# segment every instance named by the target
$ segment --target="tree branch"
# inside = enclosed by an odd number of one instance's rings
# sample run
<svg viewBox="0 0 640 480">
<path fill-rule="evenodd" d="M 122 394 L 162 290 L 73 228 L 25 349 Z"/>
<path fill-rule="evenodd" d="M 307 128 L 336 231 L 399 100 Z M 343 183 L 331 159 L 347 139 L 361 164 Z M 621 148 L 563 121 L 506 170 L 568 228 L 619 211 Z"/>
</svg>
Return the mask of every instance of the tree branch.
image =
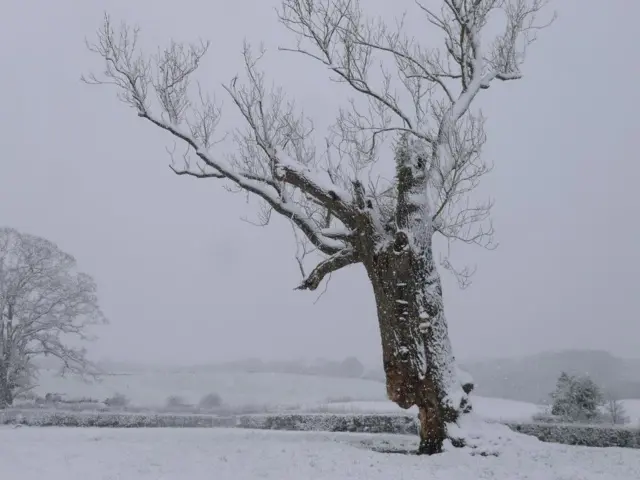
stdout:
<svg viewBox="0 0 640 480">
<path fill-rule="evenodd" d="M 288 218 L 303 232 L 318 249 L 327 254 L 332 254 L 344 248 L 343 244 L 324 237 L 318 232 L 318 228 L 299 210 L 295 204 L 289 203 L 277 196 L 277 192 L 272 192 L 266 189 L 261 181 L 252 176 L 251 178 L 235 170 L 231 166 L 220 160 L 216 160 L 203 150 L 189 134 L 178 127 L 165 123 L 148 112 L 139 112 L 140 117 L 144 118 L 160 128 L 167 131 L 188 144 L 195 150 L 195 154 L 207 165 L 217 171 L 227 179 L 232 181 L 241 188 L 258 196 L 268 203 L 275 211 Z"/>
<path fill-rule="evenodd" d="M 222 179 L 226 178 L 225 176 L 219 173 L 215 173 L 195 172 L 189 170 L 183 169 L 185 170 L 178 170 L 170 164 L 170 168 L 176 175 L 181 176 L 185 175 L 190 176 L 201 179 L 209 178 L 213 178 Z"/>
<path fill-rule="evenodd" d="M 316 290 L 324 278 L 328 275 L 344 267 L 357 263 L 361 261 L 354 250 L 349 248 L 336 253 L 321 262 L 317 265 L 303 282 L 303 283 L 296 288 L 298 290 Z"/>
<path fill-rule="evenodd" d="M 248 133 L 237 132 L 235 138 L 240 148 L 238 154 L 228 156 L 226 160 L 212 155 L 213 137 L 221 110 L 199 91 L 201 108 L 195 108 L 187 95 L 192 76 L 198 67 L 207 47 L 205 43 L 189 46 L 173 43 L 156 57 L 149 59 L 136 52 L 137 29 L 133 30 L 123 25 L 117 33 L 106 16 L 96 44 L 89 45 L 90 49 L 103 57 L 107 65 L 103 79 L 91 75 L 87 83 L 116 85 L 121 91 L 120 98 L 135 108 L 140 116 L 185 143 L 202 164 L 192 169 L 185 153 L 185 169 L 171 168 L 175 173 L 199 178 L 225 178 L 243 190 L 258 196 L 274 210 L 292 221 L 319 250 L 330 255 L 344 248 L 344 242 L 325 237 L 319 231 L 323 222 L 315 218 L 314 208 L 304 202 L 306 197 L 324 208 L 345 224 L 352 222 L 354 211 L 349 194 L 332 181 L 322 179 L 322 173 L 313 168 L 314 152 L 306 138 L 309 132 L 303 129 L 302 121 L 294 116 L 293 105 L 284 103 L 282 95 L 275 91 L 268 95 L 264 87 L 263 75 L 257 70 L 256 65 L 262 54 L 255 58 L 246 44 L 243 52 L 248 83 L 244 87 L 235 79 L 225 88 L 247 123 Z M 148 94 L 150 89 L 155 91 L 160 109 L 159 114 L 154 111 L 152 100 Z"/>
<path fill-rule="evenodd" d="M 243 50 L 245 82 L 236 77 L 224 88 L 243 118 L 244 127 L 232 130 L 233 153 L 226 155 L 212 148 L 222 142 L 214 137 L 222 110 L 198 88 L 195 103 L 189 94 L 194 76 L 209 45 L 203 41 L 189 46 L 175 43 L 149 58 L 137 52 L 138 29 L 112 27 L 108 17 L 90 49 L 101 56 L 106 66 L 103 77 L 88 76 L 87 83 L 116 85 L 121 100 L 134 108 L 138 115 L 187 145 L 183 168 L 170 167 L 178 175 L 229 180 L 234 188 L 256 196 L 264 203 L 267 220 L 273 210 L 287 218 L 317 250 L 329 256 L 302 285 L 309 289 L 330 270 L 345 262 L 364 234 L 386 242 L 400 228 L 416 228 L 414 238 L 438 232 L 450 240 L 493 247 L 490 219 L 491 202 L 470 205 L 468 196 L 491 167 L 480 158 L 485 139 L 483 114 L 471 108 L 476 96 L 495 82 L 519 79 L 526 49 L 535 39 L 535 32 L 544 26 L 535 21 L 547 0 L 442 0 L 438 11 L 416 0 L 427 21 L 442 33 L 444 44 L 425 45 L 405 34 L 403 21 L 390 29 L 383 20 L 367 19 L 358 0 L 283 0 L 278 19 L 297 39 L 297 44 L 280 50 L 292 51 L 313 59 L 328 70 L 332 80 L 347 84 L 356 95 L 341 109 L 326 141 L 327 156 L 317 156 L 313 122 L 298 111 L 279 88 L 266 89 L 264 75 L 256 66 L 265 53 L 261 48 L 256 56 L 246 43 Z M 411 151 L 398 166 L 395 178 L 385 179 L 374 167 L 390 134 L 410 139 Z M 485 39 L 488 23 L 499 34 Z M 340 159 L 334 163 L 330 152 L 337 153 Z M 189 155 L 196 158 L 192 167 Z"/>
</svg>

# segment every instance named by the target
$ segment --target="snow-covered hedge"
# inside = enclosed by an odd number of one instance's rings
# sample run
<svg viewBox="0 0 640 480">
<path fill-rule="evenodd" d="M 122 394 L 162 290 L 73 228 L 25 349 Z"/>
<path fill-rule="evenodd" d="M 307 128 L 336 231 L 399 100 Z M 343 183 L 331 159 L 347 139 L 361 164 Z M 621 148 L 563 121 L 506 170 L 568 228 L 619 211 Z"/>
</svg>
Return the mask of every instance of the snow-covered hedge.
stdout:
<svg viewBox="0 0 640 480">
<path fill-rule="evenodd" d="M 179 404 L 168 407 L 166 405 L 150 407 L 130 405 L 126 397 L 116 394 L 103 402 L 93 403 L 77 401 L 65 402 L 51 402 L 47 404 L 21 401 L 14 402 L 13 410 L 29 410 L 73 412 L 93 413 L 97 412 L 134 414 L 143 415 L 174 415 L 181 414 L 231 416 L 254 414 L 280 414 L 284 412 L 300 411 L 301 405 L 244 404 L 240 405 L 224 405 L 214 406 L 209 395 L 202 398 L 207 401 L 196 405 Z"/>
<path fill-rule="evenodd" d="M 417 420 L 414 416 L 375 414 L 286 414 L 282 415 L 252 415 L 238 416 L 236 426 L 246 428 L 303 431 L 356 432 L 403 434 L 417 434 Z"/>
<path fill-rule="evenodd" d="M 87 412 L 32 410 L 7 410 L 0 412 L 0 424 L 11 424 L 31 426 L 98 427 L 125 428 L 181 427 L 197 428 L 230 427 L 235 426 L 235 419 L 231 417 L 220 417 L 209 415 L 134 414 L 128 413 L 98 412 Z"/>
<path fill-rule="evenodd" d="M 507 424 L 512 430 L 525 434 L 534 436 L 545 442 L 596 447 L 615 447 L 640 448 L 640 429 L 627 427 L 598 425 L 566 424 L 532 423 L 530 424 Z"/>
<path fill-rule="evenodd" d="M 358 432 L 405 434 L 417 434 L 416 418 L 402 415 L 348 414 L 280 414 L 276 415 L 266 414 L 225 416 L 184 414 L 186 415 L 164 414 L 155 415 L 149 414 L 137 414 L 102 412 L 72 412 L 29 410 L 0 410 L 0 424 L 14 424 L 32 426 L 101 427 L 124 428 L 143 428 L 166 427 L 198 428 L 231 427 L 261 429 L 305 431 Z"/>
<path fill-rule="evenodd" d="M 220 416 L 197 414 L 143 414 L 100 412 L 71 412 L 25 409 L 0 410 L 0 424 L 16 424 L 32 426 L 103 427 L 122 428 L 152 428 L 156 427 L 201 428 L 230 427 L 260 429 L 303 431 L 356 432 L 402 434 L 417 435 L 417 420 L 414 416 L 381 414 L 265 414 Z M 548 424 L 536 423 L 524 424 L 508 423 L 508 427 L 517 432 L 537 437 L 540 441 L 596 447 L 617 447 L 640 448 L 640 429 L 608 426 L 565 424 Z"/>
</svg>

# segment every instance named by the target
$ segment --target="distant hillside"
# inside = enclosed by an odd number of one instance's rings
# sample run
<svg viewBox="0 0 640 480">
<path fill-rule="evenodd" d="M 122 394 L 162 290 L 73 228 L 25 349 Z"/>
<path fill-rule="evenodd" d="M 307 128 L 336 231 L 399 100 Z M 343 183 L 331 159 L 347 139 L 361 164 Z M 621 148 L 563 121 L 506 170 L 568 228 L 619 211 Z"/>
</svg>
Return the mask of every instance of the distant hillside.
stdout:
<svg viewBox="0 0 640 480">
<path fill-rule="evenodd" d="M 265 361 L 255 358 L 212 364 L 198 365 L 179 368 L 178 371 L 201 372 L 225 372 L 256 373 L 276 373 L 306 375 L 343 378 L 367 378 L 367 373 L 362 363 L 356 357 L 348 357 L 340 361 L 319 358 L 312 361 L 301 359 L 282 361 Z"/>
<path fill-rule="evenodd" d="M 516 358 L 507 358 L 465 362 L 460 366 L 472 375 L 476 384 L 475 393 L 481 396 L 509 399 L 538 404 L 549 402 L 549 395 L 554 390 L 557 378 L 563 370 L 571 374 L 586 374 L 608 392 L 622 399 L 640 399 L 640 359 L 622 359 L 602 351 L 578 350 L 556 351 Z M 249 359 L 222 363 L 184 367 L 150 366 L 134 365 L 108 361 L 98 362 L 104 372 L 153 373 L 240 373 L 275 373 L 372 380 L 384 383 L 385 377 L 380 365 L 370 369 L 366 368 L 356 359 L 352 357 L 340 361 L 321 359 L 310 361 L 300 359 L 287 361 L 263 361 L 259 359 Z"/>
<path fill-rule="evenodd" d="M 640 360 L 621 359 L 603 351 L 571 350 L 569 351 L 549 352 L 518 358 L 499 359 L 471 362 L 466 362 L 462 367 L 472 375 L 476 384 L 476 393 L 479 395 L 504 398 L 535 403 L 548 403 L 549 395 L 553 390 L 560 372 L 589 375 L 595 382 L 608 392 L 620 398 L 640 398 Z"/>
<path fill-rule="evenodd" d="M 352 400 L 385 402 L 385 389 L 381 383 L 368 380 L 349 378 L 330 378 L 321 376 L 277 373 L 215 372 L 178 372 L 174 370 L 163 371 L 158 369 L 146 372 L 132 372 L 129 368 L 124 372 L 115 372 L 105 375 L 95 382 L 85 382 L 75 376 L 59 377 L 55 371 L 43 370 L 34 393 L 41 396 L 51 393 L 64 395 L 71 399 L 88 398 L 103 400 L 118 393 L 126 396 L 133 406 L 162 407 L 170 396 L 180 397 L 186 404 L 197 405 L 203 396 L 213 393 L 219 394 L 224 405 L 232 407 L 251 407 L 258 411 L 267 408 L 314 406 L 332 401 L 347 401 Z"/>
</svg>

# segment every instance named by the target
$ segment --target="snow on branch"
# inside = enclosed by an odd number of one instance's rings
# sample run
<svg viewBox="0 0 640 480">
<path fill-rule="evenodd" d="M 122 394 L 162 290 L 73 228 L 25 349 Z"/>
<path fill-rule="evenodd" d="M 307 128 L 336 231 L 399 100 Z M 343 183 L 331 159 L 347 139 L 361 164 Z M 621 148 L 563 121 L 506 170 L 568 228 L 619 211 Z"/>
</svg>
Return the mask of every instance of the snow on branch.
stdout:
<svg viewBox="0 0 640 480">
<path fill-rule="evenodd" d="M 417 0 L 416 12 L 424 15 L 425 25 L 441 35 L 442 44 L 410 35 L 403 20 L 391 26 L 382 19 L 368 18 L 358 0 L 283 0 L 277 15 L 284 27 L 295 35 L 296 44 L 280 50 L 301 54 L 327 69 L 331 78 L 355 94 L 339 112 L 326 141 L 326 155 L 317 153 L 314 125 L 279 88 L 266 88 L 265 76 L 258 67 L 265 50 L 253 51 L 246 43 L 243 50 L 244 72 L 242 81 L 237 75 L 223 88 L 244 121 L 243 126 L 218 137 L 217 129 L 222 113 L 216 99 L 205 95 L 193 79 L 210 44 L 203 42 L 187 45 L 173 42 L 151 57 L 138 52 L 138 29 L 125 26 L 115 29 L 107 16 L 95 43 L 87 45 L 105 61 L 103 75 L 84 78 L 89 83 L 115 85 L 122 101 L 134 108 L 138 115 L 168 133 L 186 148 L 179 168 L 172 153 L 171 169 L 178 175 L 222 180 L 225 185 L 260 198 L 266 223 L 273 211 L 286 217 L 315 248 L 329 257 L 354 247 L 363 230 L 384 244 L 398 229 L 398 209 L 412 214 L 412 225 L 421 225 L 421 235 L 438 232 L 449 240 L 494 247 L 490 215 L 492 201 L 471 203 L 470 196 L 491 166 L 481 158 L 485 141 L 484 116 L 472 106 L 477 95 L 497 81 L 516 80 L 522 76 L 521 67 L 528 46 L 534 41 L 537 30 L 546 26 L 536 21 L 547 0 L 440 0 L 439 10 Z M 410 188 L 401 185 L 399 177 L 388 179 L 372 174 L 386 141 L 408 135 L 417 149 L 406 159 L 412 171 Z M 232 152 L 221 152 L 220 143 L 228 139 L 234 143 Z"/>
<path fill-rule="evenodd" d="M 425 15 L 427 24 L 443 35 L 444 43 L 439 47 L 408 34 L 404 20 L 390 26 L 382 19 L 367 18 L 359 0 L 284 0 L 279 13 L 280 21 L 297 36 L 297 45 L 282 49 L 298 53 L 325 65 L 343 83 L 368 100 L 368 108 L 351 101 L 350 108 L 341 111 L 336 124 L 342 141 L 352 144 L 351 155 L 366 151 L 369 163 L 374 161 L 375 152 L 387 133 L 409 134 L 432 151 L 422 163 L 426 173 L 422 187 L 416 185 L 415 191 L 423 190 L 428 198 L 434 229 L 449 239 L 478 244 L 490 248 L 494 245 L 489 216 L 492 202 L 470 203 L 468 197 L 491 168 L 480 156 L 486 139 L 482 114 L 471 109 L 475 96 L 496 80 L 514 80 L 522 77 L 521 68 L 527 48 L 535 39 L 535 32 L 547 25 L 536 22 L 538 15 L 546 4 L 546 0 L 442 0 L 439 10 L 417 1 L 418 10 Z M 501 30 L 491 38 L 485 38 L 489 21 Z M 385 201 L 380 191 L 374 191 L 375 200 Z M 373 71 L 380 64 L 381 72 Z"/>
<path fill-rule="evenodd" d="M 366 101 L 366 108 L 352 100 L 349 108 L 340 111 L 336 127 L 340 133 L 341 141 L 351 145 L 350 154 L 363 156 L 358 169 L 363 170 L 369 164 L 375 161 L 375 153 L 385 134 L 401 131 L 408 131 L 428 142 L 434 141 L 428 132 L 419 128 L 420 120 L 403 105 L 403 98 L 395 89 L 393 83 L 394 73 L 383 65 L 378 69 L 375 47 L 363 39 L 370 38 L 375 27 L 365 16 L 357 0 L 284 0 L 278 13 L 281 23 L 298 38 L 294 47 L 280 47 L 284 51 L 299 53 L 323 64 L 333 74 L 336 81 L 348 85 L 362 99 Z"/>
<path fill-rule="evenodd" d="M 111 84 L 118 88 L 120 99 L 135 109 L 140 116 L 185 144 L 184 168 L 171 167 L 176 174 L 202 178 L 226 179 L 242 190 L 256 195 L 273 210 L 289 219 L 322 252 L 330 255 L 344 249 L 344 241 L 330 238 L 322 234 L 328 214 L 343 225 L 352 224 L 354 208 L 350 193 L 331 180 L 331 175 L 317 168 L 318 160 L 309 136 L 312 131 L 301 116 L 296 115 L 294 105 L 286 101 L 280 90 L 266 91 L 263 74 L 256 67 L 264 51 L 255 57 L 247 44 L 243 54 L 247 82 L 243 84 L 236 77 L 224 88 L 244 118 L 247 126 L 246 130 L 237 129 L 233 135 L 236 146 L 234 154 L 213 153 L 213 148 L 221 142 L 215 136 L 221 112 L 214 99 L 204 96 L 198 86 L 197 97 L 190 96 L 192 79 L 209 45 L 205 42 L 189 45 L 174 43 L 154 56 L 146 56 L 138 51 L 138 29 L 123 25 L 116 31 L 107 15 L 96 42 L 87 46 L 104 59 L 105 68 L 101 76 L 91 75 L 82 79 L 91 84 Z"/>
<path fill-rule="evenodd" d="M 297 287 L 298 290 L 316 290 L 324 278 L 334 272 L 342 268 L 359 262 L 360 260 L 353 249 L 348 248 L 336 253 L 322 261 L 316 266 L 300 286 Z"/>
</svg>

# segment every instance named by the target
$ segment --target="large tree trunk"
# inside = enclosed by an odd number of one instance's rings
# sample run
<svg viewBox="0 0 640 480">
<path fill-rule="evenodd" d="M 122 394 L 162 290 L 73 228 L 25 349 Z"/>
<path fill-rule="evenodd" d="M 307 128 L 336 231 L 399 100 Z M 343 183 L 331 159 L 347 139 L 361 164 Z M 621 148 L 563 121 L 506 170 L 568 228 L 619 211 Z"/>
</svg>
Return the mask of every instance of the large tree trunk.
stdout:
<svg viewBox="0 0 640 480">
<path fill-rule="evenodd" d="M 443 309 L 441 282 L 432 257 L 431 240 L 427 242 L 424 249 L 417 251 L 404 232 L 397 232 L 394 244 L 372 255 L 366 266 L 375 293 L 383 353 L 383 359 L 388 397 L 404 409 L 417 405 L 420 413 L 420 442 L 419 453 L 430 454 L 441 452 L 444 440 L 447 436 L 447 424 L 456 421 L 461 412 L 471 410 L 466 395 L 472 389 L 471 385 L 462 385 L 458 379 Z"/>
<path fill-rule="evenodd" d="M 376 243 L 374 234 L 370 236 L 375 242 L 361 249 L 366 252 L 364 263 L 373 286 L 381 336 L 387 391 L 389 398 L 403 408 L 418 406 L 420 419 L 420 442 L 419 453 L 430 454 L 441 452 L 447 433 L 447 424 L 455 422 L 460 413 L 471 410 L 467 395 L 472 389 L 471 383 L 463 385 L 458 377 L 450 342 L 443 305 L 441 281 L 434 261 L 432 244 L 434 230 L 432 213 L 428 196 L 427 161 L 439 152 L 436 148 L 431 154 L 422 142 L 403 134 L 396 146 L 397 205 L 394 219 L 386 225 L 387 232 L 392 234 L 392 242 Z"/>
<path fill-rule="evenodd" d="M 0 359 L 0 409 L 10 407 L 13 403 L 13 393 L 10 386 L 8 376 L 8 369 L 4 366 L 2 361 Z"/>
<path fill-rule="evenodd" d="M 9 374 L 10 369 L 11 351 L 9 345 L 9 340 L 11 338 L 13 317 L 13 305 L 9 302 L 6 315 L 7 323 L 5 323 L 5 319 L 4 305 L 0 309 L 0 408 L 5 408 L 13 404 L 13 394 Z"/>
</svg>

